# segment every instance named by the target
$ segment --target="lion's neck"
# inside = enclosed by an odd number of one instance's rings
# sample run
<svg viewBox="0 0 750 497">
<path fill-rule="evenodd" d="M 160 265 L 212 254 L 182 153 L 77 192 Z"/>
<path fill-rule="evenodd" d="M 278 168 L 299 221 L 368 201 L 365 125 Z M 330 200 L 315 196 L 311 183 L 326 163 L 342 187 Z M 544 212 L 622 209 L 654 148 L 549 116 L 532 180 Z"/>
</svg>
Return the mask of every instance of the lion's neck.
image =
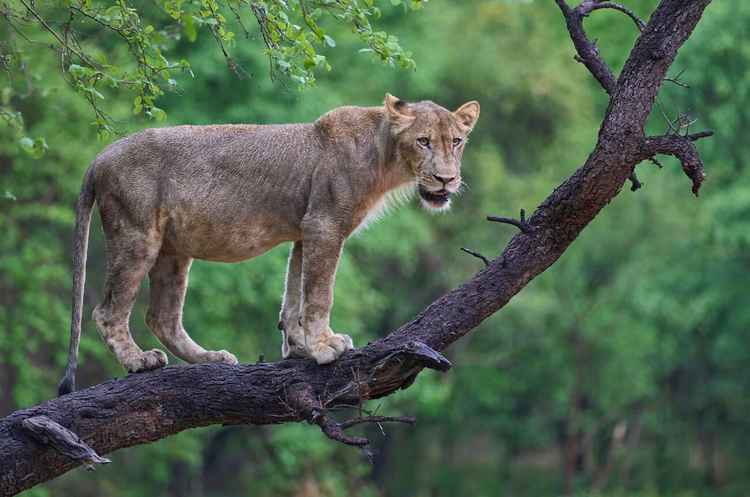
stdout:
<svg viewBox="0 0 750 497">
<path fill-rule="evenodd" d="M 357 200 L 353 210 L 352 229 L 359 231 L 371 221 L 378 218 L 392 206 L 409 197 L 409 192 L 414 190 L 414 177 L 400 160 L 393 138 L 390 134 L 386 115 L 382 107 L 340 107 L 329 112 L 317 120 L 315 125 L 325 142 L 334 147 L 341 147 L 342 156 L 354 162 L 340 165 L 345 169 L 341 173 L 352 175 L 351 186 L 356 189 L 355 196 Z"/>
<path fill-rule="evenodd" d="M 371 134 L 373 138 L 370 142 L 371 150 L 365 151 L 363 155 L 370 158 L 368 168 L 371 172 L 366 190 L 361 201 L 354 211 L 354 233 L 360 232 L 375 221 L 381 218 L 394 208 L 404 203 L 413 196 L 415 189 L 414 177 L 399 160 L 394 141 L 390 134 L 384 114 L 381 113 Z"/>
<path fill-rule="evenodd" d="M 380 118 L 375 133 L 375 148 L 377 152 L 377 160 L 373 167 L 377 176 L 379 189 L 383 194 L 393 190 L 414 182 L 414 177 L 400 158 L 397 151 L 395 141 L 390 132 L 386 116 L 384 112 L 380 112 Z"/>
</svg>

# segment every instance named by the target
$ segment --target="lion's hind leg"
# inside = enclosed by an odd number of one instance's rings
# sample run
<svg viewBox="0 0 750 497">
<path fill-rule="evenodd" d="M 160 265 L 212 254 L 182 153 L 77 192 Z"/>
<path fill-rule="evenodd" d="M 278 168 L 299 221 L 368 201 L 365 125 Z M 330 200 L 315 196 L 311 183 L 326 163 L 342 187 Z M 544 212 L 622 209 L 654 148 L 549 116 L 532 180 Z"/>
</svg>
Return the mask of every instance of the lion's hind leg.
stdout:
<svg viewBox="0 0 750 497">
<path fill-rule="evenodd" d="M 155 369 L 167 365 L 167 357 L 165 353 L 156 349 L 144 352 L 134 341 L 129 330 L 129 318 L 142 280 L 154 261 L 158 252 L 160 243 L 135 229 L 123 229 L 121 225 L 118 230 L 113 230 L 105 223 L 105 234 L 107 234 L 107 273 L 105 285 L 105 295 L 102 303 L 94 309 L 93 318 L 100 334 L 110 350 L 114 353 L 121 365 L 130 372 L 137 372 Z"/>
<path fill-rule="evenodd" d="M 188 281 L 188 275 L 192 259 L 186 256 L 172 255 L 161 252 L 149 274 L 150 288 L 150 302 L 146 317 L 146 322 L 148 326 L 161 342 L 176 356 L 190 363 L 215 362 L 234 364 L 238 362 L 234 355 L 224 350 L 216 351 L 208 351 L 192 340 L 184 328 L 182 322 L 182 313 Z"/>
</svg>

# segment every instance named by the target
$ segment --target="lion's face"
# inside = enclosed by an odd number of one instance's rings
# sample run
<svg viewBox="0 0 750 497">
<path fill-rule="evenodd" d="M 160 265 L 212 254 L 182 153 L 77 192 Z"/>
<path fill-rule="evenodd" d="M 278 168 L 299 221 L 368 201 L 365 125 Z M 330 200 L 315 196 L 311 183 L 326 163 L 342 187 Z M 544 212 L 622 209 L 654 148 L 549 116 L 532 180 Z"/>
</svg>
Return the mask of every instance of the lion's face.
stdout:
<svg viewBox="0 0 750 497">
<path fill-rule="evenodd" d="M 432 102 L 408 103 L 386 94 L 385 105 L 391 125 L 391 132 L 396 140 L 399 159 L 406 164 L 416 181 L 418 193 L 423 206 L 429 210 L 440 211 L 450 208 L 451 195 L 457 192 L 462 184 L 461 175 L 461 157 L 468 137 L 479 115 L 479 104 L 475 101 L 468 102 L 454 112 L 448 110 Z"/>
</svg>

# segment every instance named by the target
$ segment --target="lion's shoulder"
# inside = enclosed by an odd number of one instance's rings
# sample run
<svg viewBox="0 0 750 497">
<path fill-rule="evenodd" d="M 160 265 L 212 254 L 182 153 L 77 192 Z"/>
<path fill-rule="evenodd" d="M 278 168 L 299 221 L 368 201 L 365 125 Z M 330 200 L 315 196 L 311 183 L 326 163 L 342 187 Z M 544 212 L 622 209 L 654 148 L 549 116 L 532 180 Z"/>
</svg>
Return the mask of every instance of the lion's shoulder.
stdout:
<svg viewBox="0 0 750 497">
<path fill-rule="evenodd" d="M 360 138 L 367 136 L 373 135 L 383 118 L 383 111 L 382 107 L 374 107 L 344 106 L 333 109 L 323 115 L 314 122 L 315 127 L 321 135 L 335 141 L 339 141 Z"/>
</svg>

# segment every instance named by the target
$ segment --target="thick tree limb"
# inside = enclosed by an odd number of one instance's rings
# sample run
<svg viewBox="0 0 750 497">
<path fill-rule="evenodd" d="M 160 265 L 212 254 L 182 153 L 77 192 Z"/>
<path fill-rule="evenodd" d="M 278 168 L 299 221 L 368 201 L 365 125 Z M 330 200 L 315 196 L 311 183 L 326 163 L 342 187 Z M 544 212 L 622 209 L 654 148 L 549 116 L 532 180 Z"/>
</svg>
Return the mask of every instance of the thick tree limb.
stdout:
<svg viewBox="0 0 750 497">
<path fill-rule="evenodd" d="M 348 353 L 332 365 L 318 366 L 312 361 L 296 360 L 233 366 L 214 364 L 175 366 L 107 382 L 12 414 L 0 420 L 0 495 L 11 495 L 57 476 L 81 464 L 80 460 L 34 439 L 28 432 L 29 420 L 41 416 L 74 433 L 97 454 L 105 454 L 124 447 L 151 442 L 189 428 L 214 424 L 272 424 L 307 421 L 317 424 L 328 437 L 362 447 L 365 439 L 342 434 L 346 423 L 333 422 L 329 412 L 334 407 L 360 405 L 363 400 L 379 398 L 409 386 L 424 367 L 446 370 L 451 364 L 439 353 L 501 308 L 531 280 L 552 265 L 595 216 L 619 193 L 637 163 L 664 152 L 680 158 L 696 192 L 703 177 L 703 166 L 692 142 L 700 135 L 645 137 L 643 129 L 659 88 L 680 46 L 687 40 L 710 0 L 662 0 L 638 39 L 617 81 L 592 49 L 580 26 L 580 17 L 561 0 L 556 0 L 565 16 L 573 43 L 611 97 L 596 145 L 583 166 L 551 193 L 527 221 L 533 230 L 513 236 L 501 255 L 467 282 L 435 301 L 412 321 L 374 343 Z"/>
</svg>

